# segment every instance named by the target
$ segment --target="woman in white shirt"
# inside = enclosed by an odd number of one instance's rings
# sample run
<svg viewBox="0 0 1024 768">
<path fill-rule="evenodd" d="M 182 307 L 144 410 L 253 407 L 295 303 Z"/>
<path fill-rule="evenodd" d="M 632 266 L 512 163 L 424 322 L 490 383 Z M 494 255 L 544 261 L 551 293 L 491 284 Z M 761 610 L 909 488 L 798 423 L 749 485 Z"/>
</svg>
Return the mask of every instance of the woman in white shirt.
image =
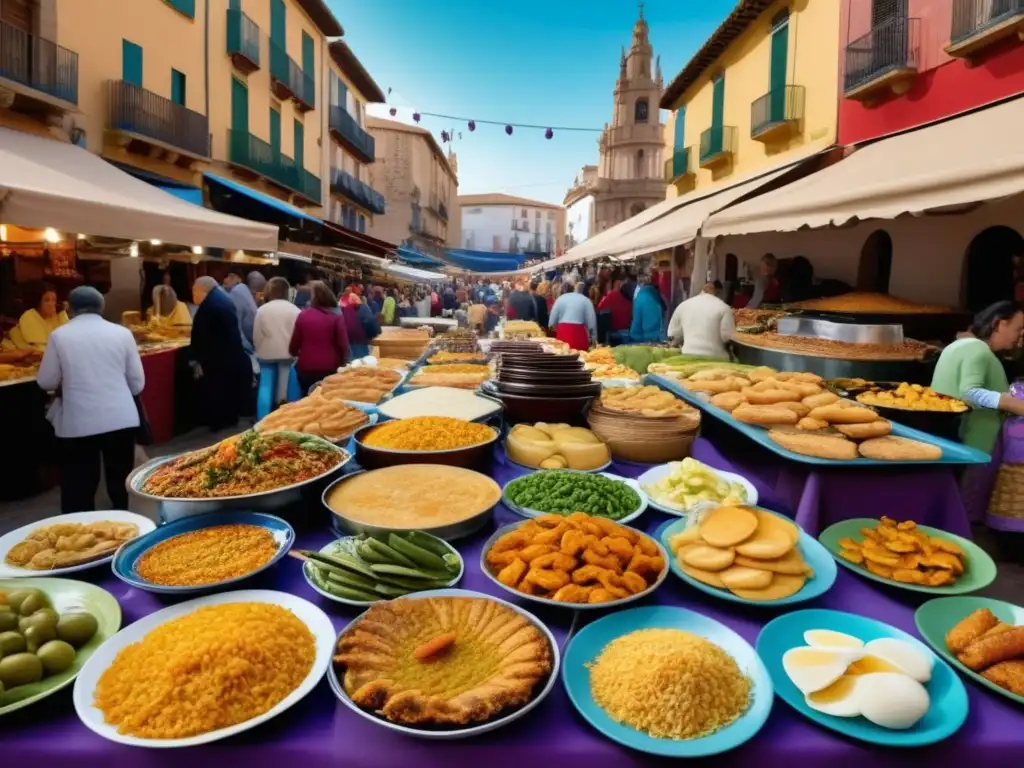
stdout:
<svg viewBox="0 0 1024 768">
<path fill-rule="evenodd" d="M 669 323 L 668 338 L 677 340 L 682 337 L 681 354 L 724 360 L 730 359 L 725 344 L 730 341 L 735 330 L 734 318 L 731 308 L 715 294 L 716 286 L 712 283 L 707 283 L 699 294 L 681 303 L 674 312 Z"/>
<path fill-rule="evenodd" d="M 102 459 L 108 495 L 115 509 L 127 509 L 128 500 L 125 482 L 134 465 L 136 433 L 140 424 L 139 411 L 134 398 L 142 392 L 145 382 L 142 364 L 133 335 L 127 328 L 104 320 L 102 314 L 104 303 L 102 295 L 92 287 L 83 286 L 74 289 L 68 297 L 70 322 L 52 332 L 35 381 L 43 390 L 56 393 L 56 399 L 47 416 L 53 425 L 58 440 L 62 513 L 94 510 Z"/>
<path fill-rule="evenodd" d="M 273 373 L 275 380 L 271 391 L 275 392 L 273 405 L 286 401 L 290 368 L 293 360 L 289 350 L 289 345 L 297 318 L 301 310 L 288 299 L 290 288 L 288 281 L 282 277 L 273 277 L 266 285 L 264 293 L 266 301 L 256 312 L 253 331 L 255 355 L 260 363 L 260 377 Z"/>
</svg>

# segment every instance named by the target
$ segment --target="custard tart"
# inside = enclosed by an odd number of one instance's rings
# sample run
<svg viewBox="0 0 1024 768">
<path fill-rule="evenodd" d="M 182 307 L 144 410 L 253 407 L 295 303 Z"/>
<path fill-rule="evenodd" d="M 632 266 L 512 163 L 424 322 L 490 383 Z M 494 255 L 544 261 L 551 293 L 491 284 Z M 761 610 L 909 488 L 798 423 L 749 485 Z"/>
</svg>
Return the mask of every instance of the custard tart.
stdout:
<svg viewBox="0 0 1024 768">
<path fill-rule="evenodd" d="M 520 613 L 497 601 L 470 597 L 437 597 L 418 599 L 397 599 L 372 606 L 339 641 L 335 668 L 345 692 L 357 706 L 375 712 L 393 723 L 418 727 L 454 727 L 482 723 L 529 703 L 540 685 L 552 671 L 553 653 L 546 635 Z"/>
</svg>

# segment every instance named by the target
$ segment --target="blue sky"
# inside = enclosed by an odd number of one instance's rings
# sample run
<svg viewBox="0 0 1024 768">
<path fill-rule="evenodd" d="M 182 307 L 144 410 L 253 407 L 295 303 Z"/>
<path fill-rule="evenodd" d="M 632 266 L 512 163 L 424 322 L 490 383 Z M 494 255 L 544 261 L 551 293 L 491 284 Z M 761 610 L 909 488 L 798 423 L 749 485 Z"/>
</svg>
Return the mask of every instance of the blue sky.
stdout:
<svg viewBox="0 0 1024 768">
<path fill-rule="evenodd" d="M 384 91 L 391 87 L 390 105 L 399 109 L 398 118 L 410 123 L 413 110 L 471 118 L 556 126 L 600 127 L 611 119 L 613 86 L 617 76 L 620 47 L 629 45 L 638 7 L 632 0 L 446 0 L 327 0 L 344 28 L 346 41 Z M 424 116 L 420 124 L 439 138 L 441 130 L 455 129 L 459 168 L 460 194 L 500 192 L 559 203 L 582 165 L 597 162 L 597 133 L 557 131 L 549 142 L 540 130 L 517 129 L 510 138 L 501 126 L 480 125 L 470 134 L 464 122 Z M 660 55 L 666 85 L 736 4 L 736 0 L 648 0 L 643 9 L 655 54 Z M 370 109 L 372 113 L 387 117 L 387 107 Z"/>
</svg>

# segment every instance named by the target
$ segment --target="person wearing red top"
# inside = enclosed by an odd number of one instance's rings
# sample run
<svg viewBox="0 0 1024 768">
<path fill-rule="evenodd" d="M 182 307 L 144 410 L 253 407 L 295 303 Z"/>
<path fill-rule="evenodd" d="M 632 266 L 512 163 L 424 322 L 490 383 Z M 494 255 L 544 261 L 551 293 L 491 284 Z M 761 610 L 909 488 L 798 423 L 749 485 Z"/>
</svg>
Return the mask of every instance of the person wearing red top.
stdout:
<svg viewBox="0 0 1024 768">
<path fill-rule="evenodd" d="M 338 300 L 332 291 L 322 281 L 314 281 L 310 283 L 312 295 L 310 305 L 301 311 L 296 319 L 289 347 L 290 354 L 296 358 L 295 369 L 304 395 L 316 382 L 338 370 L 350 358 L 350 349 L 344 316 L 338 306 Z"/>
<path fill-rule="evenodd" d="M 628 334 L 632 320 L 632 294 L 635 290 L 635 284 L 629 283 L 619 275 L 612 281 L 612 288 L 601 300 L 597 308 L 599 313 L 606 311 L 610 313 L 610 342 L 614 345 L 628 340 Z M 626 291 L 627 284 L 631 290 Z"/>
</svg>

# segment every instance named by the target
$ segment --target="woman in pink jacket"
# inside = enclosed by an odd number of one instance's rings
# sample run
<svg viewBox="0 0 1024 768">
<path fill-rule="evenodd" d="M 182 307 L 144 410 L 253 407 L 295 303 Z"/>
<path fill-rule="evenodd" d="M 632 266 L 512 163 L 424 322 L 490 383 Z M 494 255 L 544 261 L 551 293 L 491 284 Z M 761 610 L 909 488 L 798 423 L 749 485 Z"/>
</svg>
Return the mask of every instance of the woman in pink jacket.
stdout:
<svg viewBox="0 0 1024 768">
<path fill-rule="evenodd" d="M 350 350 L 344 317 L 338 307 L 338 299 L 326 284 L 314 280 L 311 284 L 311 304 L 301 311 L 296 319 L 290 343 L 290 352 L 296 359 L 296 372 L 304 395 L 317 382 L 336 371 L 350 359 Z"/>
</svg>

